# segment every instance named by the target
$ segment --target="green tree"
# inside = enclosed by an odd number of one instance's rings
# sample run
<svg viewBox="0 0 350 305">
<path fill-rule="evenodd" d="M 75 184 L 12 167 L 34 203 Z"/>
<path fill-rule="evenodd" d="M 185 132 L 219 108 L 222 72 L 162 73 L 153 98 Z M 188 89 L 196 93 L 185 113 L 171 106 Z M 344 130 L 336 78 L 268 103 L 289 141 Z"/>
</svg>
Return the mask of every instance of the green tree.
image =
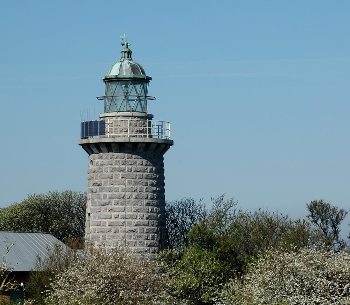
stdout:
<svg viewBox="0 0 350 305">
<path fill-rule="evenodd" d="M 341 224 L 344 220 L 348 212 L 344 209 L 331 205 L 330 203 L 323 200 L 314 200 L 307 204 L 307 208 L 309 213 L 307 217 L 313 225 L 321 231 L 324 237 L 325 245 L 336 250 L 340 250 L 346 248 L 346 242 L 341 237 Z"/>
<path fill-rule="evenodd" d="M 168 202 L 167 201 L 166 208 L 166 217 L 167 239 L 167 244 L 170 249 L 174 249 L 181 250 L 188 244 L 188 240 L 187 235 L 194 225 L 204 218 L 206 214 L 205 206 L 203 205 L 201 201 L 197 202 L 192 198 L 182 198 L 184 199 Z"/>
<path fill-rule="evenodd" d="M 317 235 L 308 222 L 303 220 L 292 220 L 287 215 L 260 210 L 253 212 L 238 210 L 237 203 L 232 199 L 226 199 L 221 196 L 214 200 L 213 204 L 213 208 L 205 219 L 193 227 L 188 236 L 190 245 L 194 245 L 216 253 L 219 259 L 230 264 L 235 272 L 240 273 L 244 272 L 246 265 L 252 259 L 262 252 L 272 248 L 280 248 L 289 249 L 300 248 L 317 243 Z"/>
<path fill-rule="evenodd" d="M 74 240 L 82 240 L 84 236 L 86 200 L 86 195 L 83 193 L 68 191 L 62 192 L 50 192 L 46 194 L 30 195 L 21 202 L 12 204 L 8 207 L 0 209 L 0 230 L 5 231 L 40 232 L 50 233 L 60 240 L 67 242 Z"/>
</svg>

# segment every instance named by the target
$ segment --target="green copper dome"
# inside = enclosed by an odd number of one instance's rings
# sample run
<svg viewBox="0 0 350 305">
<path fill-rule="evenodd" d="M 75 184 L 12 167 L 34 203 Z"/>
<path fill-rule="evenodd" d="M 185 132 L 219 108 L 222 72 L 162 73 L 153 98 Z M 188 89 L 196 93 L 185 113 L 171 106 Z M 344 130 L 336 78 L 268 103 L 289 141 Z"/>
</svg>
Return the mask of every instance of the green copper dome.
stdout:
<svg viewBox="0 0 350 305">
<path fill-rule="evenodd" d="M 147 76 L 142 66 L 132 60 L 132 52 L 129 48 L 129 45 L 125 37 L 122 41 L 123 50 L 122 48 L 121 52 L 121 56 L 120 61 L 112 65 L 112 66 L 105 77 L 105 79 L 112 79 L 116 78 L 127 79 L 134 78 L 151 80 L 151 77 Z"/>
</svg>

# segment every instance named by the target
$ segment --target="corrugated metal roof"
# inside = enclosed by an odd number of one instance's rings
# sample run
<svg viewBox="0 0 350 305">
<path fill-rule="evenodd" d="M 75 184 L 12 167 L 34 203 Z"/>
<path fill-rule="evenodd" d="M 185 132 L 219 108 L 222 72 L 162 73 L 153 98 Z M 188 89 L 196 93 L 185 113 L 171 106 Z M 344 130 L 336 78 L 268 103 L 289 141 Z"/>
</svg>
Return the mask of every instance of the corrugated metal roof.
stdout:
<svg viewBox="0 0 350 305">
<path fill-rule="evenodd" d="M 65 250 L 67 247 L 62 242 L 50 234 L 40 233 L 28 233 L 6 232 L 0 232 L 0 260 L 6 264 L 12 271 L 35 271 L 37 266 L 36 266 L 38 259 L 45 260 L 48 256 L 50 250 L 54 249 L 55 245 L 62 246 Z"/>
</svg>

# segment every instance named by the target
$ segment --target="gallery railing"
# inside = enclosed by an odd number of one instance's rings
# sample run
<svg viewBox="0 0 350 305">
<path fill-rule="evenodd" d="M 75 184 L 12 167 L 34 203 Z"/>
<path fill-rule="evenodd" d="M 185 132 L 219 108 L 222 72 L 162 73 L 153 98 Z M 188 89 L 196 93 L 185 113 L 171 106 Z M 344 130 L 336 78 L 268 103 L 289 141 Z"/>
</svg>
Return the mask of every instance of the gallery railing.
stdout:
<svg viewBox="0 0 350 305">
<path fill-rule="evenodd" d="M 163 121 L 144 120 L 126 119 L 122 118 L 114 119 L 98 120 L 81 122 L 81 138 L 84 139 L 88 138 L 111 137 L 139 137 L 144 138 L 171 139 L 171 126 L 169 122 Z"/>
</svg>

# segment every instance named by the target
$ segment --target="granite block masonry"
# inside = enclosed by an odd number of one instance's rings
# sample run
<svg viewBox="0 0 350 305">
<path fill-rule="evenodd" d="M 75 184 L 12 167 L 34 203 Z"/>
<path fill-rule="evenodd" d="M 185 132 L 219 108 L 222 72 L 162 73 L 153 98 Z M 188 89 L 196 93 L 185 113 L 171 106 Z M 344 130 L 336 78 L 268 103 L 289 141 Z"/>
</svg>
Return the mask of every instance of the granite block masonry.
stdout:
<svg viewBox="0 0 350 305">
<path fill-rule="evenodd" d="M 140 65 L 132 61 L 131 54 L 126 38 L 123 38 L 121 56 L 120 61 L 113 65 L 104 79 L 106 87 L 105 96 L 98 98 L 104 101 L 104 111 L 97 120 L 93 121 L 82 122 L 82 130 L 80 144 L 88 154 L 88 179 L 86 225 L 85 238 L 87 243 L 95 247 L 99 246 L 112 247 L 127 247 L 131 251 L 146 255 L 152 255 L 158 252 L 164 245 L 166 232 L 165 227 L 165 199 L 164 154 L 173 144 L 170 133 L 170 123 L 163 121 L 153 121 L 153 115 L 147 112 L 147 101 L 155 98 L 149 97 L 147 87 L 151 78 L 147 76 Z"/>
<path fill-rule="evenodd" d="M 155 151 L 135 151 L 122 149 L 125 152 L 90 154 L 89 159 L 88 186 L 88 206 L 86 224 L 86 239 L 94 244 L 103 244 L 109 247 L 128 246 L 137 252 L 156 253 L 162 246 L 162 242 L 165 232 L 165 210 L 164 169 L 162 153 Z"/>
</svg>

